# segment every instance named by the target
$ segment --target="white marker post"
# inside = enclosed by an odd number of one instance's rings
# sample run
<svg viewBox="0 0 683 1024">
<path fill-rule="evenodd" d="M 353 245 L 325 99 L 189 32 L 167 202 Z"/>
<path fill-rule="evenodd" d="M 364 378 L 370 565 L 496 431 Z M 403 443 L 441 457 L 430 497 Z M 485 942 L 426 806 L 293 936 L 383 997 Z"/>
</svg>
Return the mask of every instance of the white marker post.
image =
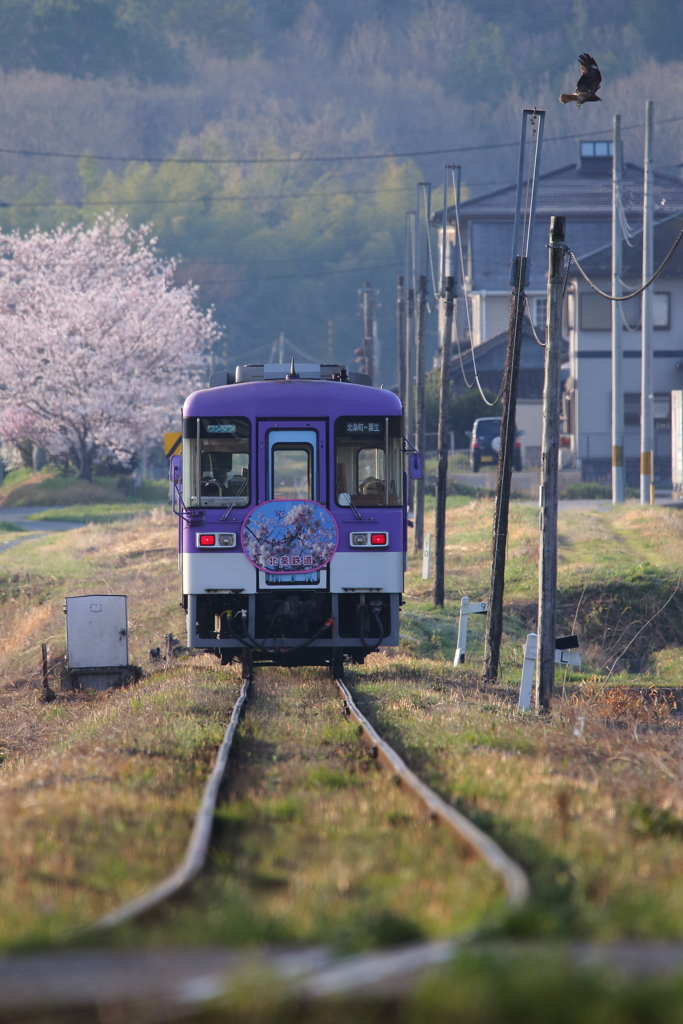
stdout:
<svg viewBox="0 0 683 1024">
<path fill-rule="evenodd" d="M 524 657 L 518 704 L 518 711 L 530 711 L 538 644 L 538 637 L 536 633 L 528 634 L 524 649 Z M 572 635 L 556 639 L 555 664 L 581 667 L 581 654 L 579 649 L 578 636 Z"/>
<path fill-rule="evenodd" d="M 457 647 L 454 658 L 454 667 L 465 662 L 467 640 L 468 620 L 469 615 L 474 614 L 486 614 L 488 605 L 487 602 L 471 602 L 468 596 L 463 596 L 461 600 L 458 633 Z"/>
<path fill-rule="evenodd" d="M 423 548 L 422 576 L 422 580 L 428 580 L 430 576 L 431 560 L 432 534 L 428 533 L 425 538 Z"/>
</svg>

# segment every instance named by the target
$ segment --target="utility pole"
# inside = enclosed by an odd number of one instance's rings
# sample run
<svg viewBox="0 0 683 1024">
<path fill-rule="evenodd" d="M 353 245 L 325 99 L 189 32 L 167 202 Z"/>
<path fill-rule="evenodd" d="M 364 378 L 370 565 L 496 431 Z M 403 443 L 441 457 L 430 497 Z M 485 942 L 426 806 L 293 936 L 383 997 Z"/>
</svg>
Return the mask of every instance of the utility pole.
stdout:
<svg viewBox="0 0 683 1024">
<path fill-rule="evenodd" d="M 612 504 L 624 503 L 625 497 L 623 454 L 624 412 L 623 386 L 622 327 L 620 303 L 611 302 L 612 328 Z M 619 205 L 621 186 L 621 119 L 619 114 L 615 114 L 613 128 L 612 199 L 612 295 L 621 297 L 622 254 L 622 236 L 619 218 Z"/>
<path fill-rule="evenodd" d="M 285 360 L 284 349 L 285 341 L 285 337 L 284 332 L 281 331 L 279 336 L 278 343 L 278 360 L 279 364 L 284 364 Z"/>
<path fill-rule="evenodd" d="M 397 283 L 396 321 L 397 339 L 398 374 L 398 394 L 404 409 L 406 404 L 406 379 L 405 312 L 404 281 L 404 275 L 399 275 Z"/>
<path fill-rule="evenodd" d="M 415 404 L 414 387 L 414 345 L 413 341 L 415 329 L 415 290 L 410 286 L 407 291 L 405 326 L 406 391 L 405 412 L 405 435 L 412 444 L 415 440 L 414 427 L 414 408 Z"/>
<path fill-rule="evenodd" d="M 501 444 L 498 461 L 497 484 L 494 512 L 491 571 L 485 647 L 485 661 L 482 681 L 484 685 L 496 683 L 498 674 L 502 628 L 504 582 L 513 453 L 514 449 L 516 404 L 525 299 L 525 286 L 527 257 L 517 255 L 515 259 L 513 269 L 513 285 L 502 395 Z"/>
<path fill-rule="evenodd" d="M 374 292 L 370 283 L 366 281 L 360 292 L 362 296 L 364 331 L 364 336 L 361 346 L 355 350 L 360 372 L 365 373 L 369 376 L 372 384 L 374 383 Z"/>
<path fill-rule="evenodd" d="M 425 378 L 424 357 L 427 303 L 427 277 L 421 274 L 418 279 L 416 342 L 415 425 L 416 448 L 423 454 L 425 449 Z M 424 475 L 414 481 L 414 552 L 422 552 L 424 528 Z"/>
<path fill-rule="evenodd" d="M 550 223 L 548 282 L 547 291 L 547 306 L 541 471 L 539 589 L 536 705 L 538 711 L 549 711 L 554 691 L 557 562 L 558 473 L 560 422 L 563 296 L 565 277 L 565 217 L 553 216 Z"/>
<path fill-rule="evenodd" d="M 450 399 L 450 365 L 451 341 L 454 307 L 454 276 L 447 276 L 445 280 L 445 311 L 441 351 L 441 368 L 437 454 L 437 472 L 435 522 L 435 561 L 434 604 L 440 606 L 444 606 L 445 574 L 446 502 L 448 458 L 449 451 L 448 438 L 448 427 Z"/>
<path fill-rule="evenodd" d="M 501 430 L 493 529 L 490 585 L 485 642 L 485 658 L 482 684 L 487 685 L 497 682 L 503 625 L 503 603 L 512 467 L 516 427 L 516 406 L 524 310 L 526 301 L 525 290 L 532 247 L 537 191 L 545 116 L 545 111 L 524 108 L 522 117 L 512 249 L 510 313 L 505 364 L 501 394 L 502 400 Z M 523 177 L 525 161 L 527 126 L 531 129 L 529 156 L 529 178 L 525 183 Z"/>
<path fill-rule="evenodd" d="M 405 408 L 405 435 L 411 443 L 415 443 L 414 426 L 414 376 L 415 370 L 414 359 L 415 313 L 414 267 L 414 240 L 416 215 L 414 211 L 406 212 L 405 265 L 406 305 L 405 318 L 405 355 L 406 377 Z"/>
<path fill-rule="evenodd" d="M 641 441 L 640 464 L 640 505 L 654 503 L 653 448 L 652 344 L 653 322 L 653 293 L 650 286 L 642 294 L 641 320 L 642 324 L 641 363 Z M 643 284 L 651 278 L 653 271 L 653 193 L 652 148 L 654 128 L 653 113 L 653 102 L 649 99 L 646 103 L 645 118 L 644 188 L 643 197 L 643 245 L 642 280 Z"/>
</svg>

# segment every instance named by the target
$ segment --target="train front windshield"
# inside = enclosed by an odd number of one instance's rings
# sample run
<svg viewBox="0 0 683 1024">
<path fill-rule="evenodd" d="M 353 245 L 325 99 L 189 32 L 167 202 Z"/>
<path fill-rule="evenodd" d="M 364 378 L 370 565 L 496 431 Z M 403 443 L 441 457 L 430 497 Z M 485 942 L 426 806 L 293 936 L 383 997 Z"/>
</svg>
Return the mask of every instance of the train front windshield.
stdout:
<svg viewBox="0 0 683 1024">
<path fill-rule="evenodd" d="M 402 431 L 401 416 L 389 417 L 341 417 L 335 422 L 336 472 L 336 488 L 337 504 L 346 505 L 349 498 L 353 505 L 367 507 L 394 507 L 402 505 Z"/>
<path fill-rule="evenodd" d="M 249 504 L 250 488 L 250 424 L 246 418 L 238 417 L 185 418 L 183 425 L 183 493 L 189 497 L 185 499 L 188 506 L 214 507 L 243 507 Z"/>
</svg>

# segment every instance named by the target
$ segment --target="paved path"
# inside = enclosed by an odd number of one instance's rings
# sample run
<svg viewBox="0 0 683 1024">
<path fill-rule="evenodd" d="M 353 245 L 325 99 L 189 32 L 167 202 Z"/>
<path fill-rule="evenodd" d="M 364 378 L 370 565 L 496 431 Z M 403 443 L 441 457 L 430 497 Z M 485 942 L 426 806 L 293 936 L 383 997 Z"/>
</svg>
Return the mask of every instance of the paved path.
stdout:
<svg viewBox="0 0 683 1024">
<path fill-rule="evenodd" d="M 63 520 L 42 520 L 36 521 L 26 518 L 31 514 L 54 509 L 52 506 L 36 506 L 34 507 L 14 507 L 6 508 L 0 507 L 0 524 L 7 523 L 18 526 L 27 531 L 25 534 L 17 534 L 0 530 L 0 538 L 7 537 L 6 541 L 0 543 L 0 554 L 30 539 L 36 539 L 45 535 L 49 532 L 70 530 L 86 525 L 81 522 L 74 522 Z"/>
<path fill-rule="evenodd" d="M 441 940 L 369 952 L 336 960 L 325 947 L 297 949 L 272 948 L 248 950 L 222 949 L 137 950 L 87 949 L 37 953 L 0 958 L 0 1019 L 5 1020 L 53 1011 L 97 1009 L 100 1020 L 128 1019 L 126 1007 L 146 1009 L 145 1019 L 167 1020 L 228 991 L 261 969 L 293 993 L 306 997 L 379 994 L 399 995 L 412 989 L 425 972 L 451 959 L 463 945 L 463 940 Z M 683 946 L 675 942 L 624 941 L 608 944 L 569 942 L 555 947 L 576 965 L 608 969 L 616 978 L 656 978 L 682 972 Z M 498 954 L 525 952 L 531 964 L 536 954 L 554 947 L 534 941 L 473 945 L 469 947 Z"/>
</svg>

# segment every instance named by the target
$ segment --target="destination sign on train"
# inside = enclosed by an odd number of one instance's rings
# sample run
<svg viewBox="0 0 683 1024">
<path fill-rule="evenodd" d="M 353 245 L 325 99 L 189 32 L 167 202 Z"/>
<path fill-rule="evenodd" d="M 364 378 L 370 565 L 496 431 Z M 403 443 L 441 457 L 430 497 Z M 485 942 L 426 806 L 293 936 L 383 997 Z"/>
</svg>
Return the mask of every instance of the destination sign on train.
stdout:
<svg viewBox="0 0 683 1024">
<path fill-rule="evenodd" d="M 382 432 L 382 424 L 379 422 L 368 422 L 350 421 L 346 423 L 345 430 L 347 433 L 362 434 L 378 434 Z"/>
</svg>

